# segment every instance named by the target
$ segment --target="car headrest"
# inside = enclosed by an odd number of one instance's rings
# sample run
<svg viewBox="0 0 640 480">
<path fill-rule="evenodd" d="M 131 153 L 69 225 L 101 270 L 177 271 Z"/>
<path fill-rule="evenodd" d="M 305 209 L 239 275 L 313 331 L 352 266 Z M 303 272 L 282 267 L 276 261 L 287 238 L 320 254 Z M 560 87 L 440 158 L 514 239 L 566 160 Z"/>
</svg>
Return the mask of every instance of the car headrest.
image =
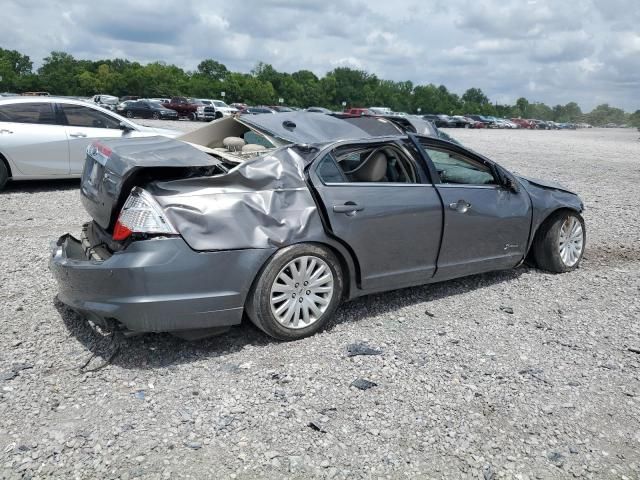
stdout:
<svg viewBox="0 0 640 480">
<path fill-rule="evenodd" d="M 223 144 L 228 150 L 233 151 L 237 151 L 241 150 L 243 146 L 245 146 L 246 142 L 242 138 L 236 137 L 227 137 L 223 139 Z"/>
<path fill-rule="evenodd" d="M 352 177 L 354 181 L 361 182 L 379 182 L 383 180 L 386 174 L 387 168 L 387 155 L 382 151 L 377 151 L 370 155 L 357 169 L 352 172 Z"/>
</svg>

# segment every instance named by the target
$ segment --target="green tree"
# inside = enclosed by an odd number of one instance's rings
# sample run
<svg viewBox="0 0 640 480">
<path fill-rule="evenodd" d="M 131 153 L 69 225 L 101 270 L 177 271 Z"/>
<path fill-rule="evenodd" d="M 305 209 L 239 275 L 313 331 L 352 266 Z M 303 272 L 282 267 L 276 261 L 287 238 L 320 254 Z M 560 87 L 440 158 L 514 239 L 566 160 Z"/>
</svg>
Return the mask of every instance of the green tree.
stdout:
<svg viewBox="0 0 640 480">
<path fill-rule="evenodd" d="M 529 108 L 529 103 L 527 99 L 523 97 L 517 99 L 515 107 L 513 112 L 515 116 L 523 118 L 529 118 L 528 112 Z"/>
<path fill-rule="evenodd" d="M 229 72 L 226 66 L 212 59 L 206 59 L 199 63 L 197 67 L 197 73 L 211 80 L 223 80 L 227 78 L 229 74 Z"/>
<path fill-rule="evenodd" d="M 0 91 L 19 91 L 24 79 L 32 75 L 32 63 L 29 57 L 14 50 L 7 50 L 0 48 L 0 77 L 2 77 L 0 81 Z"/>
<path fill-rule="evenodd" d="M 622 124 L 626 122 L 624 111 L 618 108 L 611 107 L 607 104 L 600 104 L 596 108 L 586 115 L 587 122 L 595 126 L 602 126 L 609 123 Z"/>
<path fill-rule="evenodd" d="M 43 64 L 37 71 L 44 89 L 52 94 L 61 95 L 76 95 L 80 94 L 81 90 L 79 83 L 79 77 L 82 72 L 78 61 L 71 55 L 67 53 L 59 51 L 53 51 L 49 56 L 45 58 Z"/>
</svg>

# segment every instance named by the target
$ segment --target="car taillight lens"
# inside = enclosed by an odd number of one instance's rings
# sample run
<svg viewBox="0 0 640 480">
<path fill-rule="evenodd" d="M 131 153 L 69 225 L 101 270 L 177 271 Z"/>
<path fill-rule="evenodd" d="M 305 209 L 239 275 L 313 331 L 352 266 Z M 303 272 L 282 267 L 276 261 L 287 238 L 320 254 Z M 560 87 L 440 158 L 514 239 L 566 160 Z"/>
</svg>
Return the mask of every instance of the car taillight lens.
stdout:
<svg viewBox="0 0 640 480">
<path fill-rule="evenodd" d="M 113 237 L 114 241 L 121 241 L 126 239 L 133 233 L 159 234 L 174 235 L 179 234 L 176 230 L 165 216 L 161 208 L 148 192 L 138 187 L 135 187 L 126 201 L 119 215 L 118 219 L 114 228 Z"/>
</svg>

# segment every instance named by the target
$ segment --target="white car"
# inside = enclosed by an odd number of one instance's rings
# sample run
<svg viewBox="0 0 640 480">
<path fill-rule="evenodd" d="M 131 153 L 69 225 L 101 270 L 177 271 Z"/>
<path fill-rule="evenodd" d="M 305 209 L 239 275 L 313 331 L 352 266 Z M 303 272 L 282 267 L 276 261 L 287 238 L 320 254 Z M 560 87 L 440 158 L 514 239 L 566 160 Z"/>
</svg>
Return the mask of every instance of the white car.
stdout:
<svg viewBox="0 0 640 480">
<path fill-rule="evenodd" d="M 222 116 L 230 116 L 238 113 L 238 109 L 230 106 L 221 100 L 209 99 L 200 99 L 204 103 L 209 103 L 215 108 L 216 112 L 222 113 Z M 216 118 L 220 118 L 220 116 L 216 116 Z"/>
<path fill-rule="evenodd" d="M 109 110 L 114 111 L 119 103 L 119 98 L 111 95 L 106 95 L 103 94 L 99 95 L 94 95 L 91 100 L 97 105 Z"/>
<path fill-rule="evenodd" d="M 79 177 L 82 173 L 87 147 L 94 138 L 142 137 L 159 135 L 175 138 L 182 133 L 177 131 L 141 126 L 115 113 L 93 104 L 73 99 L 50 97 L 1 97 L 0 102 L 0 191 L 10 179 L 20 180 L 37 179 L 72 178 Z"/>
</svg>

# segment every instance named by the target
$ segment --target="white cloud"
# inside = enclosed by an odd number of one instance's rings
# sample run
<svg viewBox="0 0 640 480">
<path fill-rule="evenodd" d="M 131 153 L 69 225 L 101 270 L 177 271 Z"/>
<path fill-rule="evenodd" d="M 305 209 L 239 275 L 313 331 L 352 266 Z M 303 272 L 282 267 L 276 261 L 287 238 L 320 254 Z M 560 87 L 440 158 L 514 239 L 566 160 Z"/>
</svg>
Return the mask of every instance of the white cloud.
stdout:
<svg viewBox="0 0 640 480">
<path fill-rule="evenodd" d="M 4 23 L 0 33 L 0 47 L 21 50 L 39 65 L 51 50 L 64 50 L 79 58 L 99 59 L 119 56 L 143 62 L 160 60 L 193 70 L 203 58 L 214 58 L 233 70 L 248 71 L 259 61 L 270 63 L 277 69 L 287 71 L 308 69 L 321 76 L 338 65 L 364 69 L 385 79 L 441 84 L 460 94 L 470 87 L 480 87 L 493 100 L 517 99 L 520 95 L 551 104 L 577 101 L 586 110 L 603 100 L 630 110 L 640 109 L 640 34 L 640 2 L 633 0 L 558 2 L 554 0 L 396 0 L 392 2 L 385 0 L 247 0 L 232 2 L 221 0 L 136 0 L 104 0 L 90 3 L 79 0 L 4 0 L 2 10 Z"/>
</svg>

